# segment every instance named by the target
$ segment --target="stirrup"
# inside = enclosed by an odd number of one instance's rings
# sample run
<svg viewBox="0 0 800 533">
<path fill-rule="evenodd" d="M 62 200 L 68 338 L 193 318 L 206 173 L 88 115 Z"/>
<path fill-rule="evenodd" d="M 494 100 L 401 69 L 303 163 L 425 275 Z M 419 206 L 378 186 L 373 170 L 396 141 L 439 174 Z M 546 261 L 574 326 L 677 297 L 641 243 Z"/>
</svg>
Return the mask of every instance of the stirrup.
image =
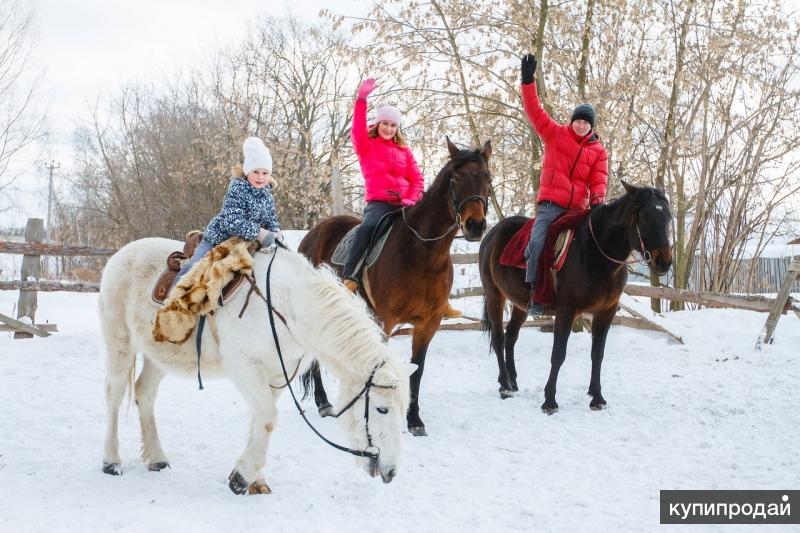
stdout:
<svg viewBox="0 0 800 533">
<path fill-rule="evenodd" d="M 343 281 L 344 286 L 351 292 L 353 293 L 357 293 L 359 288 L 359 284 L 356 280 L 349 278 L 347 278 L 343 280 Z"/>
<path fill-rule="evenodd" d="M 543 315 L 545 311 L 544 305 L 538 302 L 531 300 L 528 305 L 527 310 L 527 314 L 532 317 L 535 318 Z"/>
</svg>

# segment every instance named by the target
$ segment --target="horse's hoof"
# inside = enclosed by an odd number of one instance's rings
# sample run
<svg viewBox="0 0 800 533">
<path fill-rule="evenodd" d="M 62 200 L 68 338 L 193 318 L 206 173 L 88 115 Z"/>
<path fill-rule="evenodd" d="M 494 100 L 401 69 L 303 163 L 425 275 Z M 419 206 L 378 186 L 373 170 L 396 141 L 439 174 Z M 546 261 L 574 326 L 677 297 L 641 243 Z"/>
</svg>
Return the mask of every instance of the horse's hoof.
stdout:
<svg viewBox="0 0 800 533">
<path fill-rule="evenodd" d="M 541 405 L 541 409 L 546 415 L 551 415 L 558 411 L 558 404 L 554 401 L 546 401 Z"/>
<path fill-rule="evenodd" d="M 269 486 L 259 477 L 258 479 L 249 485 L 248 490 L 248 494 L 252 495 L 265 494 L 269 494 L 272 492 Z"/>
<path fill-rule="evenodd" d="M 414 427 L 409 427 L 408 430 L 411 435 L 419 437 L 420 436 L 426 436 L 428 435 L 424 426 L 416 426 Z"/>
<path fill-rule="evenodd" d="M 321 417 L 326 417 L 334 415 L 332 406 L 329 402 L 318 407 L 318 412 Z"/>
<path fill-rule="evenodd" d="M 508 388 L 503 388 L 499 390 L 501 399 L 506 399 L 515 397 L 514 396 L 514 392 L 512 389 Z"/>
<path fill-rule="evenodd" d="M 108 463 L 104 462 L 103 465 L 102 471 L 107 474 L 112 475 L 122 475 L 122 468 L 120 463 Z"/>
<path fill-rule="evenodd" d="M 249 485 L 244 479 L 238 471 L 234 470 L 229 476 L 229 486 L 231 490 L 234 494 L 241 495 L 248 491 Z"/>
<path fill-rule="evenodd" d="M 160 471 L 166 468 L 170 468 L 170 464 L 168 462 L 164 461 L 165 462 L 159 462 L 153 463 L 148 465 L 148 470 L 152 472 L 155 472 Z"/>
<path fill-rule="evenodd" d="M 606 408 L 607 403 L 606 401 L 602 399 L 598 401 L 593 399 L 590 403 L 590 409 L 594 411 L 600 411 Z"/>
<path fill-rule="evenodd" d="M 510 390 L 514 392 L 518 392 L 518 386 L 516 380 L 512 380 L 510 384 Z"/>
</svg>

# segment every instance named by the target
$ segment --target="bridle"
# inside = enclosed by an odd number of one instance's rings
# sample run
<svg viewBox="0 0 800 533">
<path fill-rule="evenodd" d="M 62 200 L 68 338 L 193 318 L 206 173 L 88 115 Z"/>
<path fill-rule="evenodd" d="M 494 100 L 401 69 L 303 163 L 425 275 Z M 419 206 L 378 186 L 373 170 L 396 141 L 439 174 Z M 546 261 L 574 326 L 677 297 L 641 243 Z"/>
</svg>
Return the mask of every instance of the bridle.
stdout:
<svg viewBox="0 0 800 533">
<path fill-rule="evenodd" d="M 410 225 L 406 218 L 406 206 L 401 209 L 403 221 L 410 231 L 422 242 L 431 242 L 439 240 L 445 237 L 450 233 L 461 225 L 461 210 L 466 203 L 473 201 L 481 201 L 484 215 L 486 215 L 488 208 L 488 196 L 484 197 L 480 195 L 472 195 L 465 197 L 458 201 L 453 184 L 454 179 L 458 177 L 454 168 L 450 175 L 448 186 L 449 194 L 455 215 L 455 220 L 453 224 L 446 229 L 444 233 L 436 237 L 429 238 L 423 237 Z"/>
<path fill-rule="evenodd" d="M 337 449 L 351 454 L 355 456 L 369 458 L 371 465 L 376 465 L 381 450 L 373 444 L 373 440 L 369 428 L 369 396 L 371 388 L 395 389 L 397 385 L 383 385 L 375 384 L 373 380 L 376 372 L 384 365 L 385 361 L 378 364 L 371 372 L 365 384 L 355 397 L 348 402 L 339 412 L 330 416 L 337 418 L 352 408 L 363 395 L 365 399 L 364 419 L 368 447 L 364 450 L 356 450 L 333 442 L 320 433 L 308 420 L 292 388 L 283 357 L 275 325 L 274 310 L 272 306 L 270 277 L 272 265 L 277 254 L 278 248 L 287 248 L 281 242 L 275 241 L 276 247 L 267 269 L 266 278 L 266 298 L 256 286 L 255 291 L 267 304 L 268 315 L 273 338 L 287 385 L 295 405 L 303 419 L 316 435 L 328 444 Z"/>
<path fill-rule="evenodd" d="M 638 259 L 636 258 L 629 261 L 623 261 L 615 259 L 609 256 L 604 252 L 597 239 L 593 230 L 591 212 L 589 215 L 589 230 L 595 244 L 602 255 L 611 262 L 621 265 L 627 265 L 635 263 L 638 263 L 646 266 L 649 265 L 652 259 L 652 255 L 650 251 L 646 249 L 639 229 L 638 214 L 634 216 L 634 225 L 635 225 L 640 245 L 642 257 Z"/>
<path fill-rule="evenodd" d="M 352 408 L 363 395 L 365 399 L 364 419 L 368 447 L 364 450 L 356 450 L 334 443 L 319 432 L 310 422 L 306 416 L 291 386 L 291 381 L 296 375 L 299 363 L 291 379 L 288 374 L 277 334 L 274 315 L 278 315 L 282 322 L 286 325 L 286 318 L 273 307 L 271 297 L 271 286 L 270 282 L 272 265 L 277 254 L 278 248 L 287 248 L 281 241 L 275 241 L 276 248 L 270 261 L 266 275 L 266 296 L 261 292 L 253 278 L 248 275 L 246 279 L 252 284 L 238 316 L 241 319 L 249 303 L 250 297 L 254 291 L 266 304 L 271 330 L 285 380 L 285 385 L 276 388 L 288 387 L 295 405 L 306 424 L 326 443 L 337 449 L 359 457 L 369 458 L 371 467 L 376 466 L 381 450 L 373 444 L 373 440 L 369 428 L 369 393 L 372 388 L 395 389 L 397 385 L 380 385 L 373 382 L 376 371 L 385 365 L 385 361 L 378 364 L 371 372 L 365 384 L 355 397 L 351 400 L 337 413 L 329 416 L 337 418 Z M 197 362 L 199 390 L 203 390 L 200 372 L 201 342 L 206 316 L 202 314 L 198 322 L 196 341 Z"/>
</svg>

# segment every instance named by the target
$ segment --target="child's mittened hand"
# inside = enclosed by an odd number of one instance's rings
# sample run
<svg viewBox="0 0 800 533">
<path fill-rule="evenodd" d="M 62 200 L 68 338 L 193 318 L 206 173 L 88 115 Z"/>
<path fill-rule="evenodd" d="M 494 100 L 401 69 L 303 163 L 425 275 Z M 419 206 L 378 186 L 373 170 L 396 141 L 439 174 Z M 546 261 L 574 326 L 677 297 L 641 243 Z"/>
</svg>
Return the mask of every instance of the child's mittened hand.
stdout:
<svg viewBox="0 0 800 533">
<path fill-rule="evenodd" d="M 407 207 L 415 205 L 415 201 L 412 200 L 407 198 L 403 198 L 401 201 L 401 203 L 402 205 Z"/>
<path fill-rule="evenodd" d="M 267 183 L 271 188 L 272 189 L 276 189 L 278 186 L 278 182 L 274 177 L 270 176 L 267 179 Z"/>
<path fill-rule="evenodd" d="M 360 86 L 358 90 L 358 98 L 362 98 L 366 99 L 371 92 L 373 92 L 376 86 L 376 80 L 373 78 L 368 78 L 363 81 Z"/>
</svg>

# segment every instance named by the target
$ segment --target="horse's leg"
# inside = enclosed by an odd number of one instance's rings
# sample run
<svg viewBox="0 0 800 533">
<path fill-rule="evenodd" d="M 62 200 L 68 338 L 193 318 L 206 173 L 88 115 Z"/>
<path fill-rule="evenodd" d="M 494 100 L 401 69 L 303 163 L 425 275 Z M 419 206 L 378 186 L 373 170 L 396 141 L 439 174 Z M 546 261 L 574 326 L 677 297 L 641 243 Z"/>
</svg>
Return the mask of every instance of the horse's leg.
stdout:
<svg viewBox="0 0 800 533">
<path fill-rule="evenodd" d="M 565 360 L 567 344 L 571 329 L 575 316 L 575 312 L 571 309 L 559 309 L 555 317 L 554 330 L 554 337 L 551 358 L 551 368 L 548 380 L 545 389 L 545 401 L 540 408 L 547 414 L 552 414 L 558 409 L 558 405 L 555 399 L 558 374 L 561 366 Z"/>
<path fill-rule="evenodd" d="M 166 373 L 145 357 L 141 373 L 135 382 L 136 400 L 139 412 L 142 440 L 142 460 L 148 467 L 149 471 L 159 471 L 170 466 L 167 458 L 161 446 L 154 415 L 154 405 L 159 385 Z"/>
<path fill-rule="evenodd" d="M 593 410 L 600 410 L 607 404 L 601 393 L 601 388 L 600 377 L 606 339 L 611 324 L 616 313 L 616 308 L 609 310 L 605 310 L 594 314 L 592 324 L 592 341 L 591 354 L 592 366 L 590 382 L 588 394 L 592 396 L 590 407 Z"/>
<path fill-rule="evenodd" d="M 415 436 L 427 436 L 425 426 L 419 415 L 419 398 L 420 384 L 424 369 L 425 358 L 430 341 L 437 330 L 441 320 L 441 315 L 424 323 L 414 324 L 412 346 L 412 357 L 411 362 L 417 365 L 417 367 L 410 377 L 410 382 L 411 400 L 407 416 L 408 431 Z"/>
<path fill-rule="evenodd" d="M 135 352 L 131 349 L 127 332 L 112 339 L 106 338 L 106 346 L 107 350 L 106 365 L 107 370 L 105 388 L 107 415 L 107 428 L 102 472 L 112 475 L 118 475 L 122 474 L 121 459 L 119 453 L 118 426 L 118 413 L 135 361 Z"/>
<path fill-rule="evenodd" d="M 327 395 L 323 385 L 319 363 L 315 361 L 312 366 L 310 371 L 314 384 L 314 397 L 315 403 L 318 408 L 319 415 L 322 417 L 331 416 L 333 413 L 333 408 L 327 397 Z"/>
<path fill-rule="evenodd" d="M 491 346 L 496 355 L 499 373 L 498 374 L 499 392 L 502 399 L 512 397 L 514 389 L 512 386 L 505 359 L 503 325 L 503 308 L 505 303 L 505 299 L 498 290 L 486 289 L 484 295 L 484 322 L 484 329 L 488 328 L 490 335 Z"/>
<path fill-rule="evenodd" d="M 519 334 L 520 328 L 527 318 L 527 312 L 520 309 L 513 305 L 510 319 L 505 331 L 505 336 L 504 341 L 506 369 L 509 377 L 509 383 L 513 392 L 518 392 L 517 377 L 517 372 L 515 366 L 515 357 L 514 350 Z"/>
<path fill-rule="evenodd" d="M 236 494 L 267 494 L 272 492 L 261 476 L 261 471 L 265 464 L 267 451 L 271 436 L 277 421 L 277 411 L 275 407 L 276 397 L 269 386 L 269 379 L 265 368 L 260 364 L 244 365 L 231 373 L 230 377 L 252 409 L 252 416 L 250 428 L 250 433 L 247 444 L 235 467 L 228 477 L 230 489 Z"/>
</svg>

